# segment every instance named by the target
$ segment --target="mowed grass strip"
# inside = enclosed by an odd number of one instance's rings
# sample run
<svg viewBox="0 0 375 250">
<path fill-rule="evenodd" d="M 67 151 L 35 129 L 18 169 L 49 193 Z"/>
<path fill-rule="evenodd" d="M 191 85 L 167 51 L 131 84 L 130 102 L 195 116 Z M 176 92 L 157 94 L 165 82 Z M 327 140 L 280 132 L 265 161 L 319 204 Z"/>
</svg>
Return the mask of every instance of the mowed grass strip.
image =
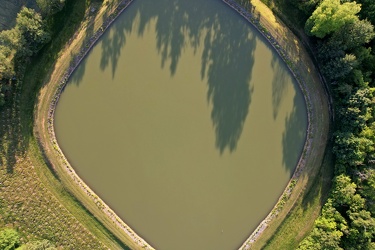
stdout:
<svg viewBox="0 0 375 250">
<path fill-rule="evenodd" d="M 27 66 L 23 79 L 18 79 L 21 83 L 18 90 L 14 96 L 7 96 L 10 101 L 6 107 L 1 110 L 0 117 L 0 227 L 13 227 L 21 233 L 23 243 L 35 239 L 49 239 L 65 249 L 128 249 L 128 247 L 111 233 L 91 214 L 84 208 L 78 200 L 73 197 L 61 183 L 58 176 L 53 174 L 45 158 L 41 153 L 33 132 L 34 120 L 34 109 L 41 88 L 46 80 L 50 79 L 50 75 L 55 64 L 66 44 L 75 33 L 78 28 L 96 17 L 91 11 L 91 7 L 99 8 L 103 1 L 67 0 L 64 10 L 52 19 L 48 21 L 53 31 L 53 39 Z M 113 5 L 118 4 L 114 0 Z M 109 4 L 105 6 L 113 6 Z"/>
</svg>

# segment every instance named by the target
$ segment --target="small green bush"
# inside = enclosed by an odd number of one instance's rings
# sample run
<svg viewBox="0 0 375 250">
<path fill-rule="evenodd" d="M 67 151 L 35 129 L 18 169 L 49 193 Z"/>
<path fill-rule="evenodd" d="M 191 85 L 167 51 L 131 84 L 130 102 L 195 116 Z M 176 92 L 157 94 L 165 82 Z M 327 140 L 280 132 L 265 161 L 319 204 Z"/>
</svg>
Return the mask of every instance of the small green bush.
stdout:
<svg viewBox="0 0 375 250">
<path fill-rule="evenodd" d="M 0 231 L 0 250 L 12 250 L 17 248 L 20 244 L 19 236 L 17 232 L 18 231 L 16 231 L 12 229 L 2 229 L 4 230 Z"/>
</svg>

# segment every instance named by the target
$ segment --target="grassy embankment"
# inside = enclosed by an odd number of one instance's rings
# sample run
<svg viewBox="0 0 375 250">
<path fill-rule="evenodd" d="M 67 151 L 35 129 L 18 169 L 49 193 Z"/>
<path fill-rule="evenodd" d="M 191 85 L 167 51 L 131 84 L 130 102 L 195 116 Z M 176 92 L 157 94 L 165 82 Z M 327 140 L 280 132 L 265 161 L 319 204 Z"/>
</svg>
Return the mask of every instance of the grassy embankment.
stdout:
<svg viewBox="0 0 375 250">
<path fill-rule="evenodd" d="M 332 157 L 329 148 L 330 125 L 329 97 L 325 88 L 310 56 L 302 42 L 296 36 L 280 19 L 276 17 L 272 11 L 259 0 L 250 0 L 249 10 L 257 18 L 264 33 L 270 35 L 270 38 L 275 40 L 285 52 L 288 64 L 299 76 L 303 91 L 306 97 L 308 106 L 310 129 L 307 139 L 308 141 L 303 153 L 302 164 L 302 171 L 293 177 L 296 181 L 292 184 L 293 188 L 290 196 L 287 194 L 282 196 L 273 211 L 278 211 L 276 216 L 267 223 L 267 229 L 258 228 L 260 232 L 255 243 L 247 244 L 253 249 L 295 249 L 299 243 L 312 228 L 315 220 L 319 214 L 320 210 L 326 199 L 330 186 L 333 168 Z M 303 36 L 303 32 L 298 25 L 291 21 L 287 24 L 297 35 L 303 39 L 305 44 L 307 40 Z"/>
<path fill-rule="evenodd" d="M 38 98 L 46 93 L 40 89 L 47 90 L 46 84 L 56 80 L 59 70 L 64 70 L 60 64 L 69 64 L 71 59 L 79 51 L 79 47 L 87 42 L 94 30 L 99 28 L 111 13 L 115 11 L 119 1 L 108 2 L 83 0 L 79 1 L 67 0 L 64 10 L 49 21 L 53 34 L 52 40 L 28 65 L 23 79 L 18 79 L 21 83 L 15 95 L 11 97 L 11 101 L 1 110 L 0 131 L 0 227 L 14 227 L 21 235 L 23 243 L 36 239 L 48 239 L 67 249 L 127 249 L 126 243 L 132 248 L 137 248 L 130 239 L 109 221 L 99 222 L 100 216 L 88 212 L 81 203 L 81 197 L 74 192 L 79 201 L 70 194 L 75 187 L 64 181 L 64 176 L 59 173 L 41 152 L 37 141 L 34 135 L 34 129 L 39 120 L 38 116 L 34 116 L 34 112 Z M 90 11 L 92 7 L 96 8 L 94 12 Z"/>
</svg>

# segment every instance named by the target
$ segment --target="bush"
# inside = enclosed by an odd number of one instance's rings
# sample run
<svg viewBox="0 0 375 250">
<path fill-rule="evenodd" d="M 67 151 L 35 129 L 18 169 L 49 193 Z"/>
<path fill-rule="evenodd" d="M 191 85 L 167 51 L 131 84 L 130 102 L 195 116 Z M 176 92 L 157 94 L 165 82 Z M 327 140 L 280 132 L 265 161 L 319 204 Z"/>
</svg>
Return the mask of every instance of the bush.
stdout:
<svg viewBox="0 0 375 250">
<path fill-rule="evenodd" d="M 3 250 L 11 250 L 15 249 L 19 246 L 20 242 L 18 232 L 12 229 L 5 229 L 1 231 L 0 232 L 0 249 Z"/>
</svg>

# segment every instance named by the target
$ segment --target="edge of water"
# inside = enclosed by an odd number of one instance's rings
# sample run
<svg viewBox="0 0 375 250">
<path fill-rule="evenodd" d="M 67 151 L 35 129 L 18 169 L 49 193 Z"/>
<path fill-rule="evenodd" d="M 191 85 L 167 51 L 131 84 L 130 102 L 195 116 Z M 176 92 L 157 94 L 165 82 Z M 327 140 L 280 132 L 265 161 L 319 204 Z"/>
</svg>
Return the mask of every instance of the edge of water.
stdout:
<svg viewBox="0 0 375 250">
<path fill-rule="evenodd" d="M 269 43 L 280 56 L 285 63 L 298 84 L 303 94 L 307 111 L 307 127 L 305 143 L 298 162 L 295 168 L 294 172 L 282 194 L 268 215 L 262 220 L 258 226 L 239 248 L 241 250 L 247 250 L 251 248 L 264 231 L 282 210 L 285 203 L 291 196 L 292 192 L 305 168 L 307 160 L 311 158 L 312 146 L 314 138 L 313 133 L 315 132 L 312 125 L 317 123 L 313 110 L 317 100 L 312 101 L 311 94 L 308 88 L 310 88 L 304 78 L 300 73 L 300 67 L 293 62 L 279 42 L 277 42 L 272 33 L 265 28 L 267 20 L 263 22 L 260 20 L 262 12 L 258 12 L 258 16 L 257 18 L 234 0 L 221 0 L 233 9 L 255 27 L 259 32 Z M 327 104 L 328 106 L 328 114 L 331 119 L 332 117 L 332 105 L 326 88 L 324 79 L 317 70 L 317 74 L 323 86 L 325 96 L 328 100 Z M 255 12 L 255 6 L 252 6 L 252 12 Z"/>
<path fill-rule="evenodd" d="M 116 214 L 103 200 L 96 195 L 76 173 L 69 163 L 67 159 L 58 145 L 54 130 L 54 114 L 59 98 L 71 75 L 105 31 L 117 18 L 134 0 L 123 0 L 118 6 L 113 14 L 109 16 L 103 24 L 94 34 L 88 42 L 83 46 L 78 54 L 72 61 L 71 66 L 67 69 L 58 85 L 50 103 L 49 108 L 47 121 L 48 125 L 49 138 L 55 150 L 62 161 L 66 172 L 73 180 L 99 208 L 139 246 L 145 249 L 155 249 L 137 234 L 120 218 Z M 276 218 L 279 213 L 282 209 L 284 203 L 291 195 L 292 191 L 304 168 L 306 160 L 306 152 L 311 149 L 311 145 L 312 131 L 311 127 L 312 105 L 310 94 L 307 89 L 305 81 L 300 75 L 296 66 L 288 56 L 286 52 L 267 30 L 258 19 L 233 0 L 221 0 L 226 4 L 244 18 L 258 30 L 266 39 L 283 60 L 296 80 L 303 94 L 305 100 L 307 111 L 307 132 L 304 147 L 297 165 L 293 174 L 282 194 L 268 215 L 245 241 L 239 249 L 250 249 L 252 245 L 259 237 L 268 226 L 272 220 Z"/>
<path fill-rule="evenodd" d="M 311 129 L 311 114 L 312 114 L 310 93 L 306 90 L 306 84 L 300 75 L 297 68 L 284 50 L 276 40 L 272 37 L 271 33 L 264 28 L 259 20 L 233 0 L 221 0 L 225 3 L 239 14 L 255 27 L 264 38 L 265 38 L 286 64 L 289 70 L 297 82 L 303 94 L 307 112 L 307 131 L 304 146 L 300 157 L 293 174 L 282 194 L 271 211 L 246 240 L 239 249 L 244 249 L 245 250 L 250 249 L 251 246 L 268 226 L 271 221 L 278 215 L 282 208 L 285 201 L 289 198 L 294 187 L 301 174 L 306 162 L 306 153 L 311 147 L 311 143 L 310 139 L 312 138 Z"/>
</svg>

